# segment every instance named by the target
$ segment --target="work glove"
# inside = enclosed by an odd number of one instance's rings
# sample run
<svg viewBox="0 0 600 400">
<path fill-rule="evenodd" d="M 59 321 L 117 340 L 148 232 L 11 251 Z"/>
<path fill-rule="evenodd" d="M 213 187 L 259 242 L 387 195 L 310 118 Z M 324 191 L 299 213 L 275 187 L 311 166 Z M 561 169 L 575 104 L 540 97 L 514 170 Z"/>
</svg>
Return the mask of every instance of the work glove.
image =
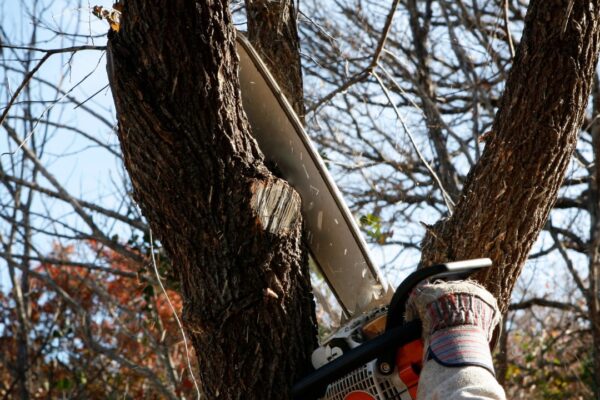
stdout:
<svg viewBox="0 0 600 400">
<path fill-rule="evenodd" d="M 424 367 L 420 377 L 417 399 L 465 399 L 469 398 L 490 399 L 505 399 L 504 392 L 495 379 L 490 344 L 495 329 L 501 321 L 501 317 L 496 300 L 485 288 L 471 281 L 457 281 L 447 282 L 439 281 L 434 283 L 421 285 L 414 290 L 410 297 L 407 305 L 406 320 L 420 319 L 423 325 L 424 355 Z"/>
</svg>

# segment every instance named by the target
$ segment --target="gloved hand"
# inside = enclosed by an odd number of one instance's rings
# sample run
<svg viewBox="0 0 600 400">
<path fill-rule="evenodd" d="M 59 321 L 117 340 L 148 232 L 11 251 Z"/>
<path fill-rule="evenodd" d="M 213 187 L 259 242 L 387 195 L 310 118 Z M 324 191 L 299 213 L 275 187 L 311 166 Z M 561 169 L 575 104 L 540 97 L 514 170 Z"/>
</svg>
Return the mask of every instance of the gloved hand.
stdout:
<svg viewBox="0 0 600 400">
<path fill-rule="evenodd" d="M 471 281 L 446 282 L 440 281 L 432 284 L 427 284 L 417 287 L 410 296 L 405 319 L 410 320 L 417 318 L 421 319 L 423 326 L 423 333 L 425 345 L 424 362 L 433 359 L 444 366 L 457 366 L 474 365 L 483 367 L 494 373 L 492 358 L 489 344 L 494 330 L 501 320 L 501 316 L 495 298 L 483 287 Z"/>
<path fill-rule="evenodd" d="M 501 317 L 496 300 L 485 288 L 471 281 L 461 281 L 445 282 L 439 281 L 432 284 L 427 284 L 417 287 L 412 293 L 407 305 L 406 320 L 420 319 L 423 323 L 424 355 L 424 367 L 419 383 L 418 399 L 465 399 L 469 398 L 492 399 L 504 399 L 504 392 L 495 379 L 490 346 L 494 330 L 500 322 Z"/>
</svg>

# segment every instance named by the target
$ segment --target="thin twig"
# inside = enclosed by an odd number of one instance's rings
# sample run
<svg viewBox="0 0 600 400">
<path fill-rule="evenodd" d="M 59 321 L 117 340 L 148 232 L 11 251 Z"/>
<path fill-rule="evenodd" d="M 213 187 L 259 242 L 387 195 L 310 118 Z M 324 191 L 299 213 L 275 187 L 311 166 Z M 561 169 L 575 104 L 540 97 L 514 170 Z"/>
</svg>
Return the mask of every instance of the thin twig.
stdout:
<svg viewBox="0 0 600 400">
<path fill-rule="evenodd" d="M 369 76 L 369 67 L 368 67 L 355 75 L 342 85 L 329 93 L 310 108 L 306 113 L 315 112 L 324 104 L 328 102 L 333 98 L 339 94 L 345 91 L 355 84 L 360 82 Z"/>
<path fill-rule="evenodd" d="M 3 45 L 3 48 L 19 50 L 23 50 L 41 52 L 53 54 L 56 54 L 70 52 L 76 52 L 84 50 L 98 50 L 102 51 L 106 50 L 106 46 L 85 45 L 79 46 L 75 46 L 63 48 L 50 49 L 46 49 L 34 47 L 25 46 Z"/>
<path fill-rule="evenodd" d="M 504 0 L 503 2 L 504 10 L 504 22 L 505 34 L 507 35 L 508 41 L 511 57 L 513 60 L 515 57 L 515 50 L 511 32 L 510 30 L 509 11 L 509 5 L 508 0 Z"/>
<path fill-rule="evenodd" d="M 76 105 L 73 109 L 76 109 L 83 105 L 101 92 L 109 87 L 109 84 L 106 84 L 106 85 L 90 96 L 82 102 Z"/>
<path fill-rule="evenodd" d="M 5 258 L 10 256 L 19 259 L 25 259 L 47 264 L 51 264 L 57 267 L 64 267 L 83 268 L 89 270 L 104 272 L 129 278 L 135 279 L 139 279 L 140 275 L 135 272 L 124 271 L 108 267 L 96 265 L 92 263 L 78 262 L 57 259 L 49 257 L 39 257 L 30 255 L 0 252 L 0 257 Z"/>
<path fill-rule="evenodd" d="M 379 41 L 370 63 L 367 67 L 353 76 L 346 82 L 342 85 L 329 93 L 320 100 L 314 105 L 308 109 L 307 113 L 316 112 L 321 106 L 329 101 L 336 96 L 336 95 L 345 91 L 355 84 L 360 82 L 367 78 L 377 66 L 391 28 L 396 9 L 400 1 L 401 0 L 394 0 L 390 10 L 386 18 L 386 21 Z"/>
<path fill-rule="evenodd" d="M 3 45 L 3 47 L 8 48 L 34 51 L 45 52 L 44 56 L 40 59 L 33 69 L 26 74 L 23 80 L 12 96 L 0 117 L 0 125 L 3 124 L 12 106 L 22 91 L 28 84 L 34 75 L 51 56 L 56 54 L 70 52 L 76 52 L 84 50 L 105 50 L 105 46 L 80 46 L 57 49 L 52 49 L 48 50 L 30 47 L 18 46 Z"/>
<path fill-rule="evenodd" d="M 74 199 L 83 207 L 102 214 L 106 216 L 125 223 L 140 230 L 144 231 L 148 228 L 142 221 L 129 218 L 110 209 L 105 208 L 93 203 L 77 198 Z M 12 182 L 13 183 L 20 186 L 24 186 L 45 195 L 62 200 L 69 203 L 70 199 L 65 197 L 60 193 L 41 186 L 37 183 L 18 178 L 0 171 L 0 181 Z"/>
<path fill-rule="evenodd" d="M 201 398 L 201 393 L 199 388 L 198 383 L 193 373 L 191 365 L 189 348 L 187 339 L 183 325 L 180 320 L 176 311 L 162 283 L 160 275 L 157 266 L 156 260 L 154 254 L 153 239 L 152 230 L 149 228 L 150 251 L 153 268 L 160 287 L 163 293 L 166 298 L 169 305 L 174 316 L 183 338 L 184 345 L 186 353 L 186 358 L 188 370 L 190 376 L 194 384 L 197 394 L 197 399 L 200 400 Z"/>
<path fill-rule="evenodd" d="M 433 169 L 420 151 L 413 136 L 405 122 L 404 119 L 393 101 L 388 90 L 378 75 L 374 72 L 370 73 L 374 76 L 382 89 L 389 103 L 393 108 L 414 149 L 422 163 L 429 172 L 432 178 L 442 193 L 442 196 L 447 207 L 450 215 L 453 214 L 454 204 L 450 196 L 445 189 L 441 181 Z"/>
<path fill-rule="evenodd" d="M 547 223 L 548 230 L 558 249 L 562 257 L 578 288 L 581 292 L 584 297 L 589 301 L 589 294 L 585 287 L 581 278 L 575 268 L 571 259 L 568 255 L 562 243 L 558 237 L 558 235 L 552 223 L 550 218 Z"/>
</svg>

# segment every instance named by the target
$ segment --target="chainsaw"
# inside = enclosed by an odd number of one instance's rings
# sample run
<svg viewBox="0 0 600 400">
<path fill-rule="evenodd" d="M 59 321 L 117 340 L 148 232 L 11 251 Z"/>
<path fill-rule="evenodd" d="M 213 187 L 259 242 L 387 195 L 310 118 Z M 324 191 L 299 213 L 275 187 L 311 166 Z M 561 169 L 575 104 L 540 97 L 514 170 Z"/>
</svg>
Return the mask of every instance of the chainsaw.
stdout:
<svg viewBox="0 0 600 400">
<path fill-rule="evenodd" d="M 313 352 L 312 361 L 315 371 L 297 383 L 292 389 L 293 399 L 364 400 L 408 400 L 416 398 L 419 376 L 422 365 L 423 349 L 420 321 L 404 322 L 404 316 L 409 295 L 416 286 L 425 280 L 450 279 L 464 279 L 477 270 L 491 266 L 492 262 L 487 258 L 440 264 L 418 270 L 409 275 L 398 287 L 393 296 L 389 306 L 380 307 L 353 319 L 325 341 Z"/>
<path fill-rule="evenodd" d="M 238 33 L 237 40 L 240 63 L 239 75 L 243 105 L 252 129 L 252 133 L 265 157 L 301 196 L 307 243 L 312 260 L 325 279 L 341 307 L 346 323 L 321 343 L 312 356 L 313 372 L 298 382 L 292 389 L 294 399 L 366 400 L 415 399 L 423 352 L 420 321 L 404 322 L 404 313 L 410 292 L 417 284 L 427 279 L 463 279 L 476 270 L 490 266 L 490 259 L 478 259 L 442 264 L 418 270 L 407 277 L 394 292 L 370 257 L 367 247 L 354 218 L 323 161 L 315 149 L 296 114 L 261 58 L 243 34 Z"/>
</svg>

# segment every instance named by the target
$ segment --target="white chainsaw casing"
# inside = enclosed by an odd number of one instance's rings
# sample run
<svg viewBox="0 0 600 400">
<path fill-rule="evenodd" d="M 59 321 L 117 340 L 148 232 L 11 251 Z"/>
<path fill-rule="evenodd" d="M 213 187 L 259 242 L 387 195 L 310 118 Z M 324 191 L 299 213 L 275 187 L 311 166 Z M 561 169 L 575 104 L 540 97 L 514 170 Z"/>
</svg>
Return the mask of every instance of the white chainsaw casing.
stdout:
<svg viewBox="0 0 600 400">
<path fill-rule="evenodd" d="M 395 372 L 389 375 L 379 373 L 375 359 L 330 384 L 322 400 L 351 400 L 355 399 L 384 400 L 412 400 L 407 386 Z M 381 307 L 351 320 L 323 342 L 321 346 L 314 351 L 312 357 L 313 368 L 317 369 L 339 357 L 345 352 L 362 345 L 367 339 L 363 332 L 363 327 L 369 322 L 387 313 L 387 307 Z"/>
<path fill-rule="evenodd" d="M 364 394 L 371 396 L 372 400 L 413 400 L 406 385 L 401 380 L 397 374 L 383 375 L 378 372 L 375 359 L 329 385 L 326 393 L 322 400 L 352 400 L 353 394 L 358 399 L 370 399 Z M 363 396 L 357 397 L 361 391 Z"/>
</svg>

